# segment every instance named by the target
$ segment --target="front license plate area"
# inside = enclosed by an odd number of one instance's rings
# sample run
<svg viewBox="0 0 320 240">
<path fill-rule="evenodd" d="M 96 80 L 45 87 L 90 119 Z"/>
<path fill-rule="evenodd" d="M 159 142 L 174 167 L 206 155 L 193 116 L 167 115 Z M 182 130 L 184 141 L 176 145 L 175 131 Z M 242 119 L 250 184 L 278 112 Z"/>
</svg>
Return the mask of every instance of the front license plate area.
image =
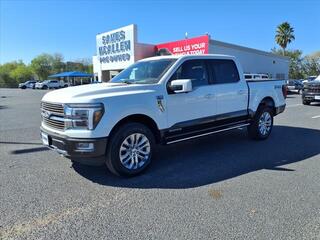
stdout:
<svg viewBox="0 0 320 240">
<path fill-rule="evenodd" d="M 49 145 L 49 139 L 47 134 L 42 132 L 41 131 L 41 136 L 43 144 L 47 146 Z"/>
</svg>

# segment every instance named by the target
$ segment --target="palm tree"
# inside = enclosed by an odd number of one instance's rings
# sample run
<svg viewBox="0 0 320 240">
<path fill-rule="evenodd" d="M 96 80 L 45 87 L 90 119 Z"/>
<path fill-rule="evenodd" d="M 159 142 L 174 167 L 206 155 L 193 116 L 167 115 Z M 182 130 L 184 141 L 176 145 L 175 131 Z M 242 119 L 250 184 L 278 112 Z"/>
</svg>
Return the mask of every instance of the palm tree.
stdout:
<svg viewBox="0 0 320 240">
<path fill-rule="evenodd" d="M 279 46 L 283 49 L 283 55 L 285 54 L 285 50 L 288 44 L 289 43 L 290 43 L 294 40 L 295 40 L 294 32 L 294 28 L 290 26 L 291 25 L 287 22 L 284 22 L 277 26 L 275 40 Z"/>
</svg>

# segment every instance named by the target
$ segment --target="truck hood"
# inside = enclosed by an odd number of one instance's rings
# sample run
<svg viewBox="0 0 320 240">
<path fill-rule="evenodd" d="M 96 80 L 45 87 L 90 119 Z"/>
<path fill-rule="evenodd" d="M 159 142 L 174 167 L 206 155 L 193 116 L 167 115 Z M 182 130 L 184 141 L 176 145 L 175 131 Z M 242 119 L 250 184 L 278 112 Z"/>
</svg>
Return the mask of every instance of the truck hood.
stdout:
<svg viewBox="0 0 320 240">
<path fill-rule="evenodd" d="M 320 80 L 316 80 L 306 83 L 306 86 L 313 87 L 320 87 Z"/>
<path fill-rule="evenodd" d="M 87 103 L 94 102 L 98 99 L 115 96 L 134 94 L 138 94 L 150 92 L 155 91 L 151 88 L 154 88 L 154 85 L 138 84 L 134 84 L 130 85 L 122 83 L 102 83 L 98 84 L 92 84 L 70 87 L 52 91 L 44 95 L 42 101 L 57 103 Z"/>
</svg>

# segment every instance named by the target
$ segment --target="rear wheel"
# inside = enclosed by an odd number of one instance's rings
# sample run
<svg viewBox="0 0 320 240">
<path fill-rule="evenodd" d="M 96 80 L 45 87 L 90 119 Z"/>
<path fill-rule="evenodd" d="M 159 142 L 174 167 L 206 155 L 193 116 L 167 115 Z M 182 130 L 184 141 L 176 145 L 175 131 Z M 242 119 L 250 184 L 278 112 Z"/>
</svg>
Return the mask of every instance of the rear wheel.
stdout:
<svg viewBox="0 0 320 240">
<path fill-rule="evenodd" d="M 253 119 L 253 121 L 249 127 L 248 126 L 248 130 L 249 136 L 253 139 L 260 140 L 264 140 L 268 138 L 272 130 L 273 126 L 273 112 L 271 108 L 269 107 L 259 107 L 258 110 Z"/>
<path fill-rule="evenodd" d="M 107 154 L 106 164 L 109 170 L 113 173 L 120 176 L 134 176 L 139 174 L 144 171 L 151 162 L 152 154 L 155 144 L 155 140 L 153 134 L 149 128 L 142 124 L 138 123 L 129 123 L 122 126 L 115 131 L 112 135 L 108 144 L 107 150 Z"/>
<path fill-rule="evenodd" d="M 47 90 L 48 88 L 47 84 L 46 86 L 45 84 L 42 88 L 42 89 Z"/>
</svg>

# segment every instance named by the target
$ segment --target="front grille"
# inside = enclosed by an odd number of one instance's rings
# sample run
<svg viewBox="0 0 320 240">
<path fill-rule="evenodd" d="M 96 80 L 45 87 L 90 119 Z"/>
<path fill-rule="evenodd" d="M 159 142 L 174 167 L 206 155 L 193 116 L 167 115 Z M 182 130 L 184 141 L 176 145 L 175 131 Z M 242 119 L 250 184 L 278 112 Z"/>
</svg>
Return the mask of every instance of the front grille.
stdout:
<svg viewBox="0 0 320 240">
<path fill-rule="evenodd" d="M 41 105 L 41 109 L 47 111 L 48 111 L 57 115 L 62 116 L 64 115 L 64 108 L 62 104 L 53 104 L 55 103 L 42 102 Z"/>
<path fill-rule="evenodd" d="M 58 104 L 45 102 L 41 102 L 41 110 L 42 120 L 44 124 L 45 125 L 51 128 L 57 129 L 60 130 L 64 130 L 65 125 L 64 120 L 64 108 L 62 104 Z"/>
<path fill-rule="evenodd" d="M 314 88 L 310 87 L 306 89 L 307 92 L 316 93 L 320 93 L 320 88 Z"/>
</svg>

